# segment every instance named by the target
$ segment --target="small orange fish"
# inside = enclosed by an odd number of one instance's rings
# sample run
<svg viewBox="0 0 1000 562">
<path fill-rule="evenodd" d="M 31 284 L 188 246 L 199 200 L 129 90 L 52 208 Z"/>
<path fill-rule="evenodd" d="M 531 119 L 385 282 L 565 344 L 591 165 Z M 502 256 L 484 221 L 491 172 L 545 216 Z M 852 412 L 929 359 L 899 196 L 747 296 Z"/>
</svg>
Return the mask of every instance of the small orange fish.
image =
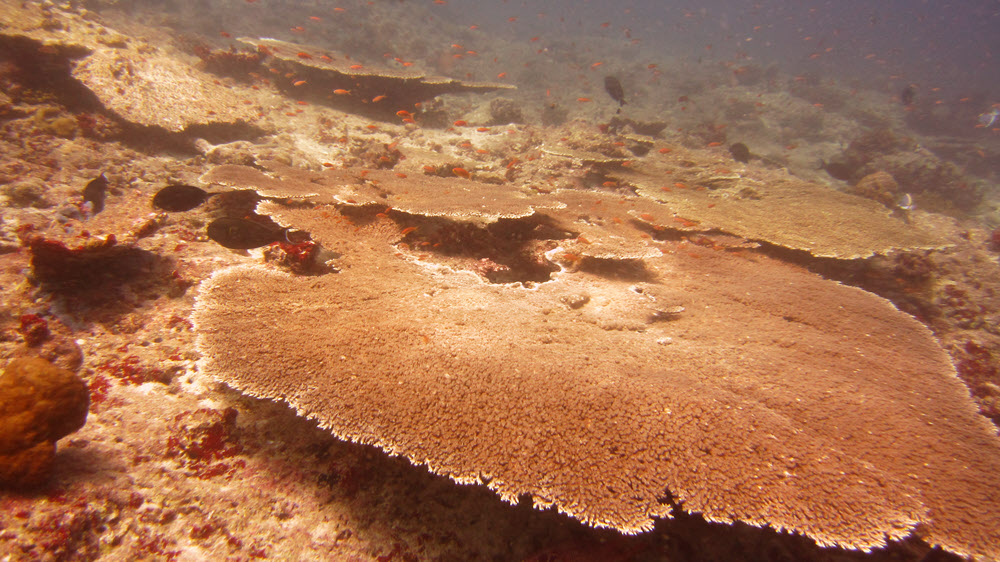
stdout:
<svg viewBox="0 0 1000 562">
<path fill-rule="evenodd" d="M 381 101 L 387 98 L 387 95 L 378 95 L 370 100 L 374 103 L 380 102 Z"/>
<path fill-rule="evenodd" d="M 455 43 L 457 44 L 451 44 L 451 48 L 458 50 L 464 50 L 464 48 L 462 45 Z"/>
<path fill-rule="evenodd" d="M 400 110 L 396 112 L 396 115 L 400 117 L 411 117 L 412 115 L 409 111 L 405 110 Z"/>
<path fill-rule="evenodd" d="M 709 142 L 707 145 L 707 147 L 717 147 L 722 145 L 722 143 L 717 141 L 712 141 L 714 142 Z"/>
<path fill-rule="evenodd" d="M 485 127 L 478 127 L 477 130 L 477 132 L 488 132 L 489 130 L 489 128 Z"/>
<path fill-rule="evenodd" d="M 351 93 L 350 90 L 342 89 L 336 89 L 332 92 L 337 95 L 348 95 Z"/>
<path fill-rule="evenodd" d="M 453 124 L 454 126 L 459 127 L 466 126 L 467 124 L 468 123 L 464 120 L 456 120 Z"/>
<path fill-rule="evenodd" d="M 415 120 L 409 117 L 402 119 L 403 124 L 404 123 L 409 124 L 415 124 Z"/>
<path fill-rule="evenodd" d="M 502 72 L 497 75 L 498 80 L 499 79 L 502 79 L 506 77 L 507 75 L 507 73 L 506 72 Z"/>
<path fill-rule="evenodd" d="M 231 38 L 231 34 L 228 34 L 230 33 L 224 31 L 220 31 L 220 36 L 224 37 L 225 38 Z"/>
<path fill-rule="evenodd" d="M 403 229 L 402 228 L 401 235 L 405 236 L 417 230 L 417 227 L 414 227 L 410 226 L 412 227 L 407 227 Z"/>
<path fill-rule="evenodd" d="M 319 22 L 322 21 L 320 17 L 314 16 L 310 16 L 309 19 L 313 21 Z"/>
<path fill-rule="evenodd" d="M 425 165 L 421 167 L 425 173 L 432 174 L 437 172 L 437 169 L 434 167 L 429 165 Z"/>
<path fill-rule="evenodd" d="M 363 65 L 359 64 L 354 64 L 349 67 L 349 69 L 354 70 L 358 70 L 363 69 Z"/>
<path fill-rule="evenodd" d="M 577 98 L 578 103 L 579 102 L 591 102 L 592 100 L 590 98 L 586 97 L 581 97 Z"/>
<path fill-rule="evenodd" d="M 457 176 L 466 179 L 470 179 L 471 174 L 465 169 L 460 167 L 452 168 L 452 173 Z"/>
<path fill-rule="evenodd" d="M 303 80 L 301 80 L 293 82 L 293 86 L 299 87 L 307 84 L 307 81 Z"/>
<path fill-rule="evenodd" d="M 301 52 L 300 52 L 296 54 L 299 58 L 306 59 L 312 59 L 313 57 L 309 53 Z"/>
<path fill-rule="evenodd" d="M 592 64 L 591 63 L 591 68 L 594 69 L 598 68 L 599 66 L 603 65 L 603 62 L 596 62 Z"/>
<path fill-rule="evenodd" d="M 292 32 L 301 33 L 305 32 L 305 28 L 301 26 L 291 27 L 290 29 Z"/>
</svg>

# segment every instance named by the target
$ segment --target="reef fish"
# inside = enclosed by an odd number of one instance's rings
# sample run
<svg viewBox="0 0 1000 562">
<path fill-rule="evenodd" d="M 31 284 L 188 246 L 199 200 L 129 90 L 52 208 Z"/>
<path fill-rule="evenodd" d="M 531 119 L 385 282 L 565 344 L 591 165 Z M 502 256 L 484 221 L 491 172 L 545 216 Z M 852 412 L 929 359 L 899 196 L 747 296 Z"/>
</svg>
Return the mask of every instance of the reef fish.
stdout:
<svg viewBox="0 0 1000 562">
<path fill-rule="evenodd" d="M 86 184 L 83 190 L 83 198 L 85 202 L 90 204 L 91 207 L 90 212 L 95 215 L 104 209 L 106 194 L 106 190 L 109 182 L 103 173 Z"/>
<path fill-rule="evenodd" d="M 978 120 L 980 126 L 987 128 L 991 127 L 997 122 L 1000 117 L 1000 108 L 994 107 L 991 111 L 985 112 L 979 115 Z"/>
<path fill-rule="evenodd" d="M 751 156 L 749 148 L 743 143 L 733 143 L 728 149 L 735 160 L 742 163 L 747 163 Z"/>
<path fill-rule="evenodd" d="M 900 98 L 904 106 L 912 106 L 915 100 L 916 94 L 916 90 L 915 85 L 911 84 L 905 87 L 900 94 Z"/>
<path fill-rule="evenodd" d="M 279 227 L 275 225 L 262 223 L 257 221 L 239 218 L 219 218 L 208 224 L 207 233 L 210 239 L 227 248 L 234 249 L 251 249 L 260 247 L 279 241 L 288 241 L 286 235 L 288 229 Z"/>
<path fill-rule="evenodd" d="M 614 76 L 605 76 L 604 86 L 607 92 L 621 107 L 626 104 L 624 90 L 619 80 Z"/>
<path fill-rule="evenodd" d="M 912 196 L 908 193 L 904 193 L 896 202 L 897 207 L 905 211 L 910 211 L 915 209 L 915 205 L 913 201 Z"/>
<path fill-rule="evenodd" d="M 154 196 L 152 202 L 152 206 L 157 209 L 172 212 L 180 212 L 190 210 L 202 204 L 210 197 L 215 194 L 194 186 L 175 184 L 166 187 L 157 192 Z"/>
</svg>

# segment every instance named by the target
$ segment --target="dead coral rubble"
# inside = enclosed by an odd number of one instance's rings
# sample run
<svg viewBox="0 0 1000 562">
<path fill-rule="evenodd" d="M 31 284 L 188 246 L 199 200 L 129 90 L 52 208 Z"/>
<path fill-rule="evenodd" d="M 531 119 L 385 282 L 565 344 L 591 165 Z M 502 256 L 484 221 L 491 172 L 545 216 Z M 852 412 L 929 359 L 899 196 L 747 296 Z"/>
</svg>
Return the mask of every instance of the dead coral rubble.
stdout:
<svg viewBox="0 0 1000 562">
<path fill-rule="evenodd" d="M 58 368 L 41 358 L 20 358 L 9 362 L 0 378 L 0 487 L 33 487 L 45 482 L 55 458 L 56 441 L 80 429 L 86 421 L 89 404 L 89 393 L 86 383 L 70 371 Z"/>
<path fill-rule="evenodd" d="M 880 298 L 768 259 L 696 247 L 643 259 L 651 280 L 618 279 L 586 271 L 564 272 L 530 290 L 517 285 L 488 285 L 474 275 L 403 256 L 390 245 L 399 235 L 330 218 L 330 208 L 294 211 L 320 244 L 343 251 L 340 274 L 300 279 L 252 265 L 220 271 L 202 286 L 194 314 L 203 371 L 251 395 L 284 400 L 343 439 L 376 445 L 462 483 L 485 483 L 510 503 L 529 493 L 537 507 L 555 507 L 586 523 L 636 533 L 651 529 L 654 519 L 672 515 L 665 491 L 684 509 L 718 522 L 740 521 L 804 534 L 819 543 L 869 551 L 910 535 L 919 524 L 926 541 L 962 555 L 998 557 L 1000 518 L 993 499 L 1000 482 L 1000 443 L 991 424 L 979 415 L 949 361 L 927 329 Z"/>
</svg>

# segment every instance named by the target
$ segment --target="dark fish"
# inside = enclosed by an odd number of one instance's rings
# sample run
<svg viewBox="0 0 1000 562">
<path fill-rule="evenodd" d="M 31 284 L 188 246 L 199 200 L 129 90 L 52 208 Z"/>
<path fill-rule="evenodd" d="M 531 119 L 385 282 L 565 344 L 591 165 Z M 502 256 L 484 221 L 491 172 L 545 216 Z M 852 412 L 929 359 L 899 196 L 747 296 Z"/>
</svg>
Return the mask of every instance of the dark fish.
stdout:
<svg viewBox="0 0 1000 562">
<path fill-rule="evenodd" d="M 287 241 L 286 234 L 288 229 L 251 220 L 238 218 L 219 218 L 208 224 L 207 231 L 209 238 L 223 246 L 232 249 L 251 249 L 261 247 L 279 241 Z"/>
<path fill-rule="evenodd" d="M 619 80 L 614 76 L 605 76 L 605 88 L 608 94 L 621 106 L 626 105 L 624 90 Z"/>
<path fill-rule="evenodd" d="M 751 156 L 749 148 L 743 143 L 733 143 L 729 148 L 729 150 L 734 160 L 743 163 L 747 163 Z"/>
<path fill-rule="evenodd" d="M 823 169 L 832 177 L 839 180 L 846 181 L 850 180 L 853 174 L 853 169 L 845 163 L 839 162 L 831 162 L 821 161 L 821 165 L 819 169 Z"/>
<path fill-rule="evenodd" d="M 903 104 L 908 107 L 914 103 L 916 92 L 915 86 L 911 84 L 903 89 L 900 95 L 900 98 Z"/>
<path fill-rule="evenodd" d="M 153 207 L 159 209 L 171 212 L 179 212 L 191 210 L 205 202 L 208 198 L 214 194 L 194 186 L 184 185 L 169 185 L 156 193 L 152 201 Z"/>
<path fill-rule="evenodd" d="M 86 184 L 83 190 L 83 200 L 92 204 L 92 208 L 91 214 L 96 214 L 102 211 L 104 207 L 106 195 L 106 189 L 109 182 L 103 173 Z"/>
</svg>

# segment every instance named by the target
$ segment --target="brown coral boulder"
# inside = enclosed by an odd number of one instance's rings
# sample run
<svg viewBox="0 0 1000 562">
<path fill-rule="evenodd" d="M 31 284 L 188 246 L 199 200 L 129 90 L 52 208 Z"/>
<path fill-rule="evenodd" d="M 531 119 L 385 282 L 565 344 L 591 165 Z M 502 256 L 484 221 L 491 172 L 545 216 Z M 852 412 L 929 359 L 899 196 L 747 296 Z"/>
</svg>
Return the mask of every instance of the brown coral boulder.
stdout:
<svg viewBox="0 0 1000 562">
<path fill-rule="evenodd" d="M 19 358 L 10 362 L 0 377 L 0 486 L 33 486 L 43 483 L 47 476 L 54 457 L 56 441 L 82 427 L 86 420 L 89 404 L 89 392 L 85 382 L 71 372 L 57 367 L 41 358 Z"/>
<path fill-rule="evenodd" d="M 862 177 L 853 188 L 853 192 L 859 195 L 879 202 L 888 207 L 893 207 L 899 191 L 899 185 L 890 173 L 883 171 L 877 171 Z"/>
</svg>

